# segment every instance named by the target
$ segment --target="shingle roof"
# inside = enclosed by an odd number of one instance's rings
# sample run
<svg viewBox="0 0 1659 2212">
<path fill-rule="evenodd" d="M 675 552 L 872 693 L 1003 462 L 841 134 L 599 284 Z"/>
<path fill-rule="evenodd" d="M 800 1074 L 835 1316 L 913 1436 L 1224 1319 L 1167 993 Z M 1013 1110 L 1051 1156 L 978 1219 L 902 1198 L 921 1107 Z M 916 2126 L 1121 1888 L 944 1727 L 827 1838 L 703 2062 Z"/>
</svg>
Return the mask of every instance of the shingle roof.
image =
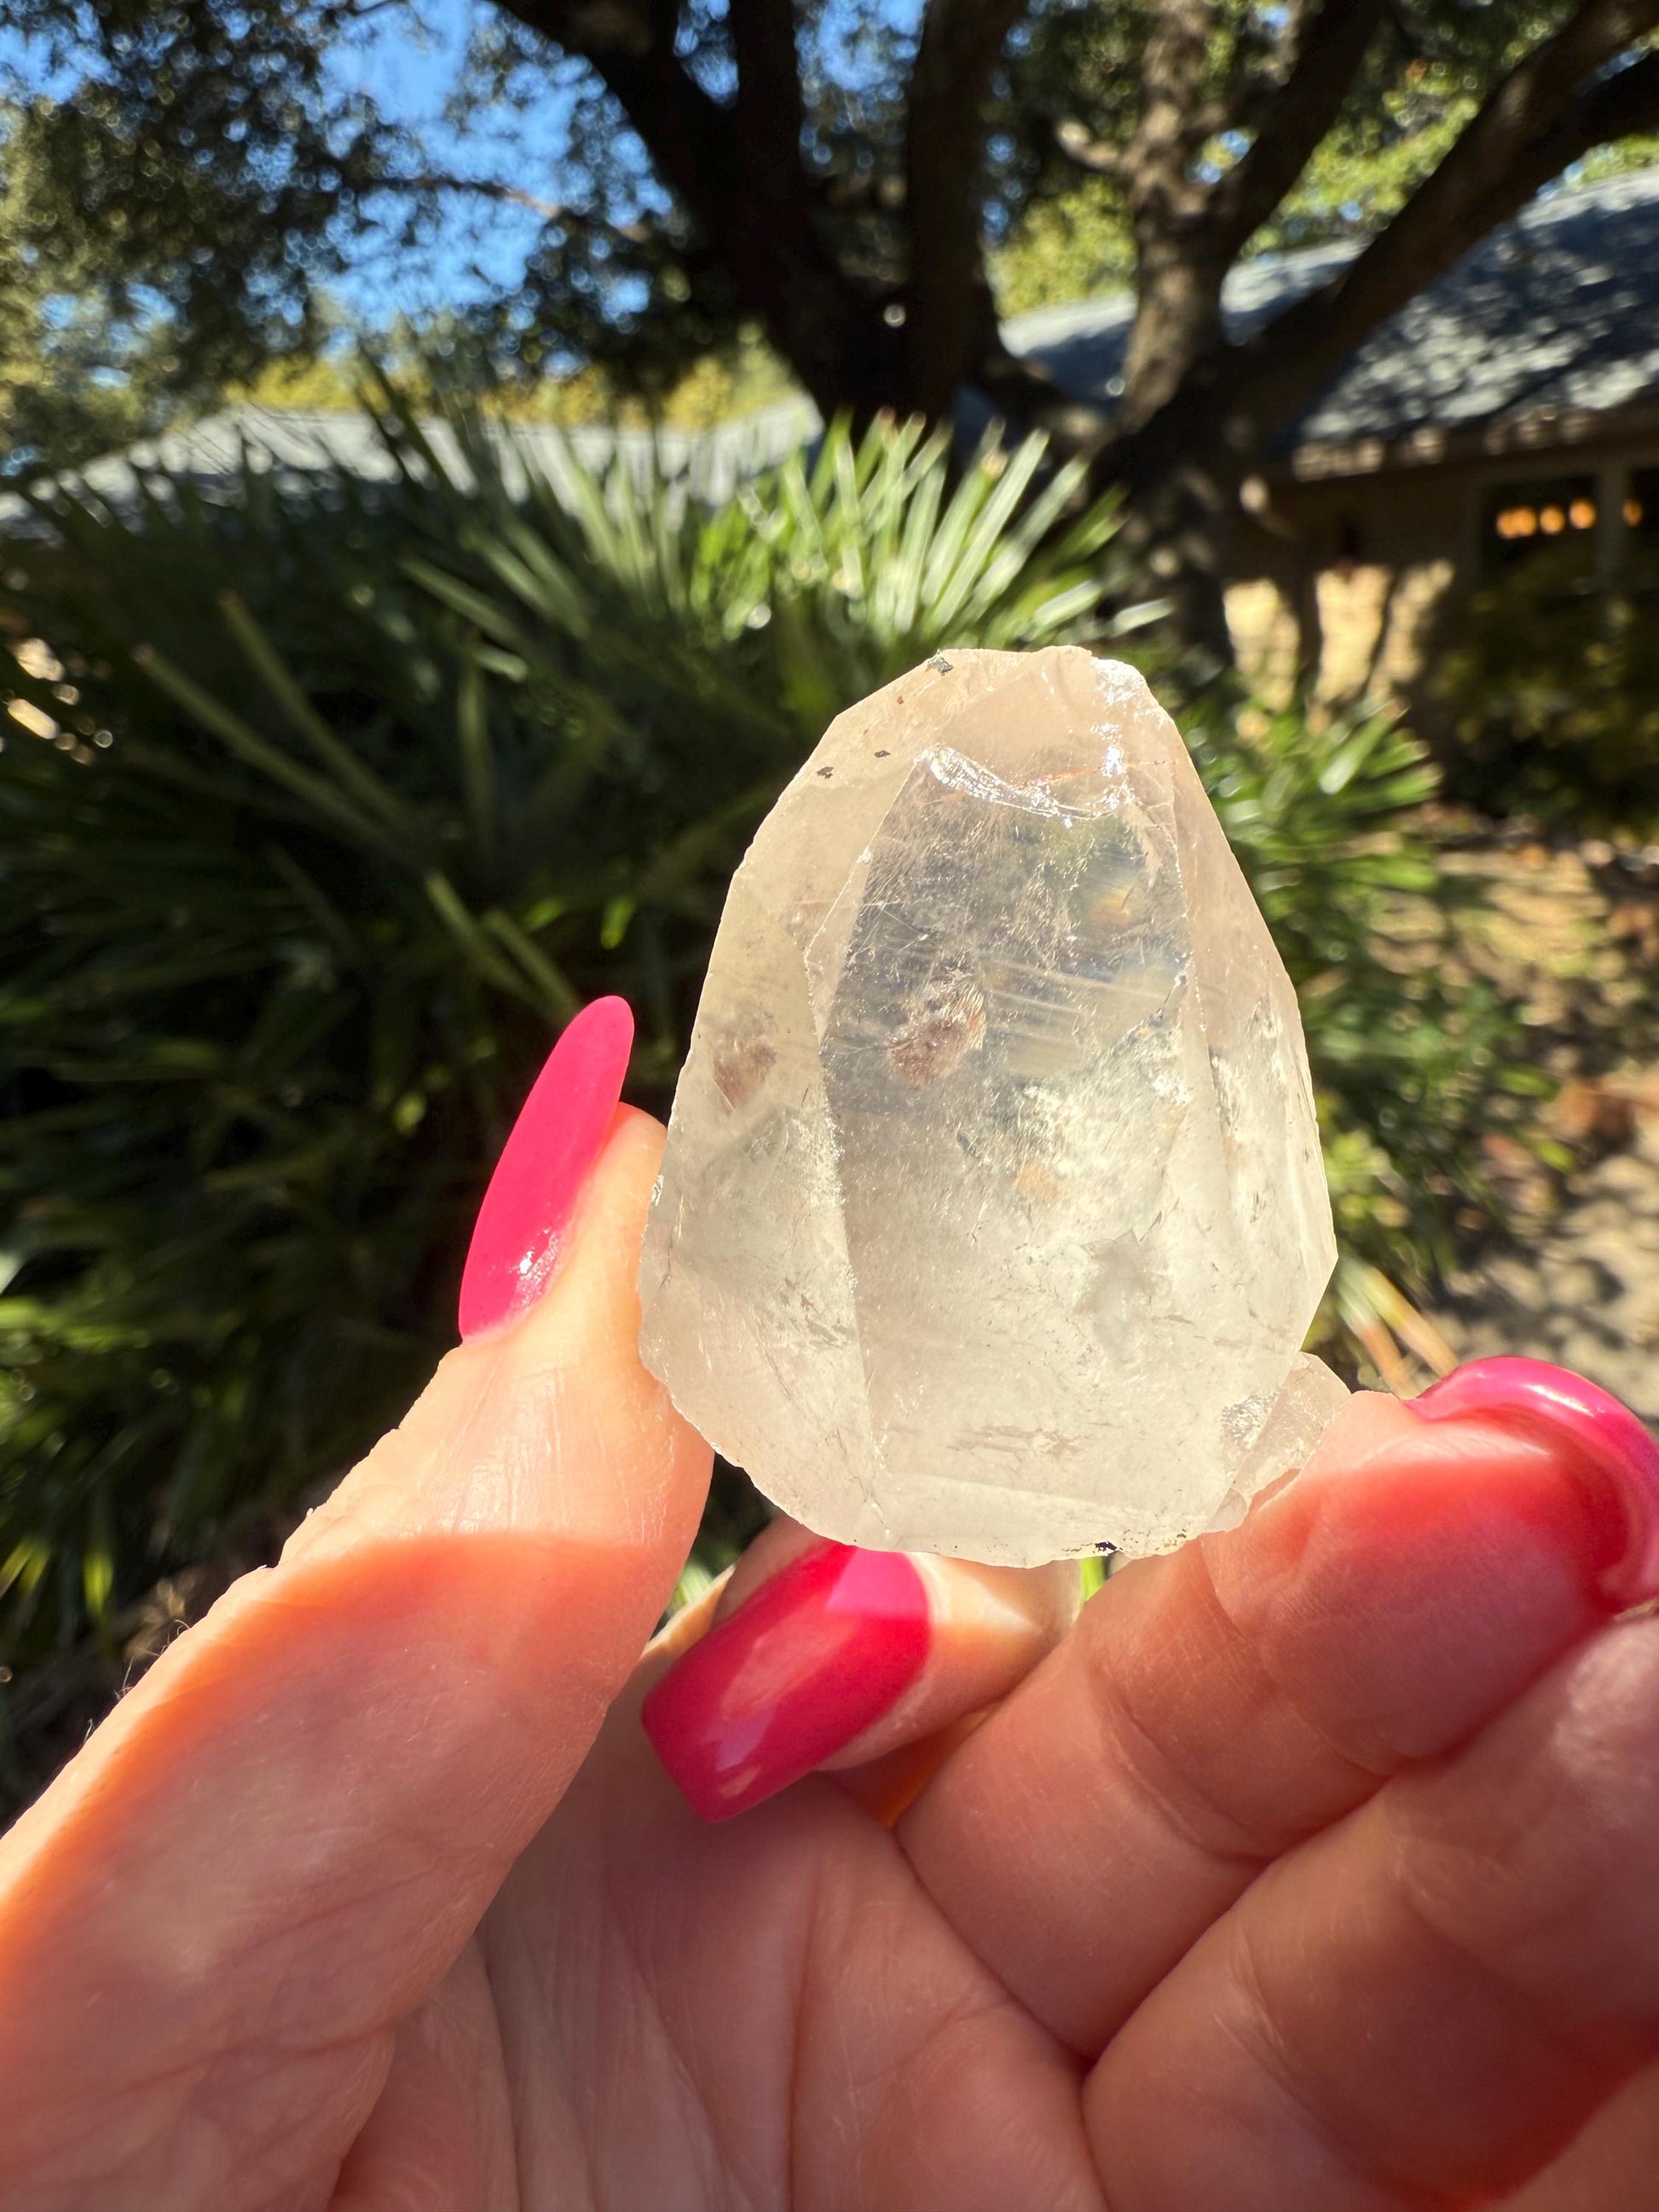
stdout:
<svg viewBox="0 0 1659 2212">
<path fill-rule="evenodd" d="M 333 464 L 366 480 L 392 478 L 398 465 L 368 415 L 349 412 L 303 412 L 242 404 L 87 465 L 76 479 L 93 491 L 118 503 L 134 490 L 139 472 L 153 470 L 193 478 L 204 484 L 227 481 L 240 471 L 244 452 L 258 465 L 297 477 Z M 818 416 L 805 399 L 787 402 L 705 432 L 611 430 L 601 427 L 560 430 L 520 422 L 493 431 L 510 488 L 521 482 L 524 462 L 560 484 L 568 473 L 569 455 L 592 466 L 618 454 L 644 468 L 654 449 L 666 474 L 684 474 L 688 487 L 715 501 L 727 495 L 739 480 L 779 461 L 815 434 Z M 465 464 L 457 439 L 446 422 L 431 422 L 422 427 L 445 468 L 465 479 Z"/>
<path fill-rule="evenodd" d="M 1420 429 L 1462 430 L 1556 410 L 1601 410 L 1659 398 L 1659 168 L 1558 191 L 1530 206 L 1370 337 L 1329 385 L 1274 441 L 1281 453 L 1303 446 L 1401 440 Z M 87 467 L 81 480 L 119 501 L 147 466 L 210 481 L 229 477 L 245 448 L 272 468 L 299 474 L 334 461 L 368 478 L 391 475 L 395 466 L 367 416 L 237 407 Z M 558 480 L 568 450 L 591 464 L 618 453 L 643 464 L 653 447 L 671 473 L 684 470 L 688 486 L 715 498 L 816 434 L 819 417 L 804 398 L 705 432 L 556 431 L 520 424 L 501 434 L 510 472 L 517 452 Z M 1070 393 L 1110 405 L 1127 341 L 1133 302 L 1127 292 L 1012 319 L 1004 333 L 1012 349 L 1043 363 Z M 1228 330 L 1243 336 L 1339 269 L 1359 249 L 1347 244 L 1258 258 L 1234 269 L 1224 289 Z M 427 427 L 447 461 L 459 465 L 453 435 L 442 424 Z"/>
<path fill-rule="evenodd" d="M 1601 410 L 1659 398 L 1659 168 L 1560 190 L 1533 204 L 1371 336 L 1277 442 L 1280 451 L 1303 444 L 1401 439 L 1425 428 L 1460 431 L 1551 410 Z M 1014 349 L 1040 360 L 1075 397 L 1109 401 L 1127 340 L 1131 306 L 1127 294 L 1033 313 L 1012 321 L 1005 332 Z M 1234 269 L 1223 292 L 1229 332 L 1243 336 L 1341 267 L 1358 249 L 1347 245 L 1257 258 Z"/>
</svg>

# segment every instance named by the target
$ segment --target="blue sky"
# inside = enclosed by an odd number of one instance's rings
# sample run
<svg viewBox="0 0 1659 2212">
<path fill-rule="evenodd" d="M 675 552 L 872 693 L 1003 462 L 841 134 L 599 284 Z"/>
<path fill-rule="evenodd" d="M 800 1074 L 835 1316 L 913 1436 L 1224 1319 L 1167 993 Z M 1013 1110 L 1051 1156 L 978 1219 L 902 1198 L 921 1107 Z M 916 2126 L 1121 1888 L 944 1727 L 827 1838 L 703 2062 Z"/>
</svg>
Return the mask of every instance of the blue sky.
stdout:
<svg viewBox="0 0 1659 2212">
<path fill-rule="evenodd" d="M 372 16 L 331 58 L 331 72 L 343 88 L 367 93 L 385 116 L 419 129 L 433 166 L 467 174 L 490 174 L 511 131 L 515 160 L 501 167 L 540 197 L 556 198 L 565 100 L 556 91 L 535 119 L 503 114 L 493 131 L 488 119 L 463 136 L 445 123 L 443 105 L 456 81 L 474 21 L 495 14 L 487 0 L 418 0 Z M 400 313 L 449 306 L 513 280 L 539 226 L 528 210 L 458 195 L 449 204 L 430 250 L 419 264 L 373 255 L 335 289 L 346 307 L 381 324 Z M 0 77 L 66 94 L 74 77 L 53 79 L 40 50 L 9 28 L 0 28 Z"/>
<path fill-rule="evenodd" d="M 457 80 L 473 27 L 501 21 L 491 0 L 408 0 L 376 9 L 331 52 L 327 66 L 341 88 L 367 94 L 385 117 L 418 130 L 433 169 L 509 179 L 542 199 L 566 198 L 569 181 L 560 173 L 570 94 L 550 81 L 532 116 L 508 109 L 475 119 L 463 134 L 445 121 L 444 105 Z M 540 227 L 532 212 L 480 197 L 456 194 L 450 198 L 429 251 L 416 266 L 412 257 L 377 254 L 368 243 L 358 266 L 332 288 L 349 310 L 382 325 L 398 314 L 442 307 L 513 285 Z M 73 88 L 75 72 L 53 81 L 41 50 L 0 26 L 0 77 L 64 95 Z M 827 0 L 816 16 L 816 37 L 836 52 L 838 70 L 857 71 L 856 47 L 848 38 L 853 23 L 870 21 L 869 1 Z M 914 24 L 917 0 L 875 0 L 873 21 L 895 28 Z"/>
<path fill-rule="evenodd" d="M 517 168 L 524 167 L 526 119 L 503 116 L 498 132 L 488 125 L 459 135 L 444 121 L 443 106 L 458 77 L 475 18 L 495 13 L 486 0 L 419 0 L 418 8 L 391 8 L 363 26 L 354 46 L 338 50 L 331 66 L 343 85 L 368 94 L 384 115 L 418 128 L 434 167 L 467 174 L 489 174 L 510 122 Z M 528 210 L 459 196 L 449 206 L 423 267 L 399 266 L 393 279 L 385 268 L 371 269 L 337 287 L 348 305 L 379 322 L 392 313 L 435 309 L 512 282 L 539 226 Z M 532 174 L 522 176 L 526 189 L 556 198 L 563 103 L 555 97 L 544 118 L 529 132 Z"/>
</svg>

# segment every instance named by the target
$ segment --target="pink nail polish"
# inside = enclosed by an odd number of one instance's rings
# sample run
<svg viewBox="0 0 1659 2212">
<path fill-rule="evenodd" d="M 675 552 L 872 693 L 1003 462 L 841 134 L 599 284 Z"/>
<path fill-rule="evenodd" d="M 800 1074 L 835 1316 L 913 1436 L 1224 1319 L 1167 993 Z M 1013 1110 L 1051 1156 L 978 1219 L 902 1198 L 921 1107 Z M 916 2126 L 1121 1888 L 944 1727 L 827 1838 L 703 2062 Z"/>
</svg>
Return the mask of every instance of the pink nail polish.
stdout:
<svg viewBox="0 0 1659 2212">
<path fill-rule="evenodd" d="M 684 1655 L 652 1688 L 642 1705 L 642 1723 L 666 1770 L 692 1805 L 707 1820 L 726 1820 L 782 1790 L 851 1742 L 893 1706 L 925 1663 L 929 1634 L 926 1592 L 914 1564 L 902 1553 L 866 1552 L 826 1541 L 794 1559 Z"/>
<path fill-rule="evenodd" d="M 1659 1595 L 1659 1446 L 1635 1414 L 1611 1394 L 1570 1370 L 1522 1357 L 1496 1357 L 1468 1362 L 1410 1401 L 1412 1410 L 1428 1420 L 1468 1419 L 1498 1422 L 1565 1451 L 1579 1471 L 1611 1489 L 1627 1534 L 1621 1558 L 1602 1576 L 1602 1587 L 1612 1601 L 1625 1606 Z"/>
<path fill-rule="evenodd" d="M 620 997 L 607 997 L 587 1005 L 565 1028 L 543 1067 L 509 1134 L 483 1200 L 468 1251 L 459 1295 L 459 1331 L 465 1340 L 519 1316 L 540 1297 L 550 1283 L 561 1258 L 563 1231 L 616 1114 L 632 1045 L 634 1027 L 630 1009 Z"/>
</svg>

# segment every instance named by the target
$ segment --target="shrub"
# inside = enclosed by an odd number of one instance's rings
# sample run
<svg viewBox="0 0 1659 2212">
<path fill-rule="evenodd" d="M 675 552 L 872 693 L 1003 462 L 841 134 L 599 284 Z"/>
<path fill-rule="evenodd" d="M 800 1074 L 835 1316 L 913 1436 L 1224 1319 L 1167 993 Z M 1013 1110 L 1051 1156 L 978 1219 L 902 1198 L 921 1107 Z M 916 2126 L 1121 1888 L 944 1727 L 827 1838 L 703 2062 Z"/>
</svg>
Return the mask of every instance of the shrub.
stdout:
<svg viewBox="0 0 1659 2212">
<path fill-rule="evenodd" d="M 1188 714 L 1185 727 L 1209 790 L 1297 989 L 1319 1109 L 1341 1260 L 1316 1334 L 1328 1351 L 1343 1330 L 1374 1361 L 1381 1327 L 1433 1354 L 1435 1338 L 1398 1289 L 1425 1293 L 1449 1259 L 1458 1209 L 1499 1211 L 1486 1171 L 1483 1140 L 1495 1127 L 1522 1128 L 1549 1082 L 1520 1059 L 1518 1009 L 1457 957 L 1461 921 L 1479 886 L 1446 875 L 1419 825 L 1419 809 L 1438 789 L 1438 772 L 1394 714 L 1364 706 L 1312 711 L 1299 704 L 1271 713 L 1218 693 Z"/>
<path fill-rule="evenodd" d="M 1452 793 L 1491 812 L 1536 811 L 1584 830 L 1629 826 L 1652 835 L 1659 823 L 1659 577 L 1612 592 L 1565 571 L 1547 556 L 1538 556 L 1478 593 L 1458 614 L 1458 634 L 1442 659 L 1439 687 L 1452 742 L 1446 757 Z"/>
<path fill-rule="evenodd" d="M 672 1082 L 726 883 L 753 825 L 833 712 L 945 643 L 1022 646 L 1110 633 L 1099 608 L 1116 574 L 1109 502 L 1070 520 L 1076 472 L 1042 477 L 1041 444 L 984 450 L 963 472 L 911 428 L 843 434 L 711 509 L 651 471 L 526 472 L 477 418 L 459 413 L 441 449 L 382 393 L 383 483 L 333 471 L 299 485 L 245 467 L 224 497 L 153 479 L 131 513 L 67 490 L 45 502 L 43 534 L 11 550 L 3 611 L 25 648 L 14 682 L 16 732 L 0 762 L 0 1644 L 26 1657 L 202 1546 L 242 1505 L 300 1497 L 337 1472 L 404 1404 L 452 1334 L 455 1280 L 484 1171 L 557 1025 L 588 996 L 620 989 L 640 1018 L 633 1092 L 659 1109 Z M 1389 898 L 1437 895 L 1434 871 L 1401 827 L 1429 785 L 1415 747 L 1375 718 L 1314 730 L 1209 702 L 1198 717 L 1199 758 L 1304 994 L 1344 1234 L 1355 1257 L 1430 1267 L 1452 1193 L 1475 1188 L 1474 1137 L 1497 1097 L 1493 1017 L 1378 951 Z M 738 1531 L 730 1486 L 714 1500 L 714 1548 Z"/>
<path fill-rule="evenodd" d="M 0 1564 L 9 1646 L 70 1631 L 254 1498 L 294 1497 L 343 1467 L 404 1404 L 450 1334 L 456 1276 L 483 1173 L 556 1026 L 586 997 L 621 989 L 640 1017 L 635 1094 L 665 1102 L 728 877 L 753 826 L 833 711 L 951 640 L 1017 646 L 1070 637 L 1095 616 L 1108 577 L 1109 505 L 1055 527 L 1078 491 L 1074 470 L 1038 484 L 1042 444 L 986 449 L 953 484 L 943 448 L 905 428 L 823 445 L 710 512 L 655 473 L 523 475 L 477 419 L 458 414 L 447 459 L 386 395 L 381 427 L 392 481 L 367 484 L 342 471 L 286 486 L 246 465 L 225 498 L 154 479 L 131 514 L 70 492 L 46 502 L 46 534 L 10 550 L 5 613 L 51 650 L 25 649 L 12 714 L 59 740 L 14 732 L 0 764 Z"/>
</svg>

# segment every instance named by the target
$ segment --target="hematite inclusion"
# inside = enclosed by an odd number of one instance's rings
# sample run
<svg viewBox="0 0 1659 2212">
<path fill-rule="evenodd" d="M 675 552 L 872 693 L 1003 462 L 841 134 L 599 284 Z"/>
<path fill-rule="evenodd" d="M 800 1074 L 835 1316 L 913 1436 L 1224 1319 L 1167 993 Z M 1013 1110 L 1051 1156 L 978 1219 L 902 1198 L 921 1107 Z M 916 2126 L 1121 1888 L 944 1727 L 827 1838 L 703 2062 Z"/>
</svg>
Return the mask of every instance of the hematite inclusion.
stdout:
<svg viewBox="0 0 1659 2212">
<path fill-rule="evenodd" d="M 1335 1256 L 1305 1050 L 1293 991 L 1177 732 L 1134 670 L 1066 647 L 1030 654 L 952 651 L 841 715 L 767 818 L 732 884 L 680 1084 L 641 1267 L 643 1356 L 684 1414 L 778 1504 L 823 1535 L 1018 1565 L 1102 1549 L 1167 1549 L 1305 1451 L 1343 1393 L 1299 1348 Z"/>
</svg>

